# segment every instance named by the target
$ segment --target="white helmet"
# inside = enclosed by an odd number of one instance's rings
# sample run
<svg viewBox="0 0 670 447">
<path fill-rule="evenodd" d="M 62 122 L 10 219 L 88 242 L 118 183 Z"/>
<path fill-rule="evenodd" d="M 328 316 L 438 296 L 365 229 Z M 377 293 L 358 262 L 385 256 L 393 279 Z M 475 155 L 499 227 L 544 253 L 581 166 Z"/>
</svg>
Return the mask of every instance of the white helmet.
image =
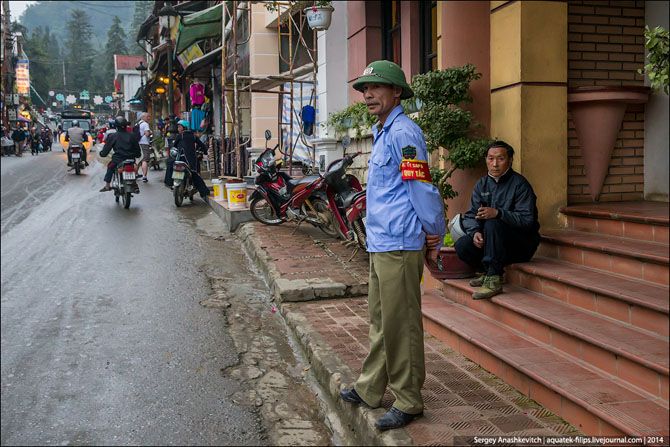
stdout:
<svg viewBox="0 0 670 447">
<path fill-rule="evenodd" d="M 455 244 L 457 240 L 466 235 L 466 232 L 463 226 L 463 218 L 462 214 L 458 214 L 453 217 L 449 223 L 448 227 L 450 232 L 451 238 Z"/>
</svg>

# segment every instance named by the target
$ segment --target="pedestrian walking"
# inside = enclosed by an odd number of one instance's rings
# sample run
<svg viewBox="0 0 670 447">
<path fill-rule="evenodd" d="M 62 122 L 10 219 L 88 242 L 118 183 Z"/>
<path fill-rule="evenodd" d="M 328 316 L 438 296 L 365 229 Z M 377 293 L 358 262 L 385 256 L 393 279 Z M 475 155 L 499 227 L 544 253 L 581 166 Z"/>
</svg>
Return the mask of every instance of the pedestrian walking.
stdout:
<svg viewBox="0 0 670 447">
<path fill-rule="evenodd" d="M 145 183 L 149 181 L 147 175 L 151 152 L 150 140 L 151 136 L 151 129 L 148 122 L 149 118 L 149 114 L 145 111 L 141 116 L 139 124 L 139 132 L 140 134 L 139 143 L 142 153 L 142 158 L 137 167 L 136 173 L 139 173 L 139 166 L 141 165 L 143 176 L 142 181 Z"/>
<path fill-rule="evenodd" d="M 361 76 L 354 82 L 353 87 L 362 92 L 369 112 L 379 118 L 379 122 L 373 129 L 373 147 L 369 165 L 367 195 L 367 243 L 370 254 L 370 270 L 368 296 L 370 351 L 363 364 L 361 373 L 354 387 L 339 393 L 344 401 L 378 408 L 388 384 L 395 399 L 393 407 L 377 421 L 376 427 L 381 430 L 395 429 L 406 425 L 416 418 L 422 416 L 424 407 L 421 392 L 425 377 L 425 370 L 420 283 L 422 277 L 424 256 L 434 265 L 446 231 L 442 199 L 437 189 L 430 181 L 427 152 L 422 131 L 405 113 L 400 103 L 401 99 L 411 98 L 413 93 L 401 68 L 390 61 L 377 61 L 368 65 Z"/>
<path fill-rule="evenodd" d="M 20 124 L 19 124 L 17 128 L 13 131 L 12 135 L 12 139 L 15 145 L 15 152 L 16 156 L 22 156 L 23 146 L 26 139 L 26 135 Z"/>
</svg>

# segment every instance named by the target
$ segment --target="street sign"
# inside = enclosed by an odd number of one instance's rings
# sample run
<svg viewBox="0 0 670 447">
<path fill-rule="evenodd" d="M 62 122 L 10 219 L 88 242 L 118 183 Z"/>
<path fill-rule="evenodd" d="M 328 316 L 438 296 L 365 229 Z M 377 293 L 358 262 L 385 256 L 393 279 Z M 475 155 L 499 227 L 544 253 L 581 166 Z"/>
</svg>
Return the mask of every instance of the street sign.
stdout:
<svg viewBox="0 0 670 447">
<path fill-rule="evenodd" d="M 90 99 L 89 94 L 89 92 L 85 90 L 83 90 L 79 95 L 80 99 L 85 100 L 86 100 Z"/>
<path fill-rule="evenodd" d="M 103 100 L 102 96 L 96 95 L 93 100 L 93 101 L 95 105 L 99 105 L 102 104 Z"/>
<path fill-rule="evenodd" d="M 76 102 L 76 97 L 73 95 L 71 94 L 67 96 L 66 101 L 70 104 L 72 104 Z"/>
<path fill-rule="evenodd" d="M 59 101 L 63 101 L 64 99 L 64 95 L 60 93 L 56 95 L 56 99 Z"/>
<path fill-rule="evenodd" d="M 17 119 L 17 115 L 16 110 L 12 109 L 8 109 L 8 117 L 10 121 L 16 121 Z"/>
</svg>

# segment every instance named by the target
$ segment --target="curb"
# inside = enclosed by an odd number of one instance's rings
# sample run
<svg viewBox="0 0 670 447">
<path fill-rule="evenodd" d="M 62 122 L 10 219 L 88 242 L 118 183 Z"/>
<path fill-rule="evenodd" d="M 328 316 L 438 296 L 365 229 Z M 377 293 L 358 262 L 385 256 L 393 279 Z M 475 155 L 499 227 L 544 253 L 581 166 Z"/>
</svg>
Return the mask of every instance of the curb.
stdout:
<svg viewBox="0 0 670 447">
<path fill-rule="evenodd" d="M 356 376 L 352 370 L 342 362 L 336 354 L 329 348 L 327 343 L 320 334 L 315 331 L 302 315 L 289 309 L 291 305 L 282 303 L 278 308 L 310 363 L 312 371 L 316 379 L 328 394 L 329 405 L 336 413 L 347 431 L 342 437 L 346 439 L 354 439 L 354 445 L 374 445 L 383 446 L 406 445 L 415 445 L 414 441 L 404 428 L 381 432 L 374 427 L 375 422 L 387 412 L 384 408 L 370 409 L 350 404 L 341 400 L 339 396 L 340 391 L 349 387 L 355 382 Z"/>
<path fill-rule="evenodd" d="M 247 253 L 266 278 L 273 297 L 278 303 L 306 301 L 325 298 L 340 298 L 356 296 L 360 296 L 363 291 L 360 286 L 348 286 L 342 283 L 335 282 L 328 278 L 324 279 L 317 278 L 289 280 L 281 277 L 281 273 L 277 268 L 273 260 L 267 253 L 264 248 L 255 236 L 255 231 L 252 225 L 241 224 L 235 233 L 240 238 Z M 367 293 L 367 284 L 363 292 Z"/>
<path fill-rule="evenodd" d="M 346 295 L 347 289 L 344 284 L 321 280 L 289 280 L 283 279 L 273 260 L 266 252 L 256 238 L 253 226 L 242 224 L 234 234 L 239 237 L 246 252 L 265 277 L 276 301 L 278 309 L 295 339 L 309 361 L 316 381 L 320 384 L 328 401 L 328 405 L 340 420 L 341 424 L 331 423 L 334 432 L 346 431 L 338 434 L 342 439 L 351 440 L 353 445 L 377 445 L 381 446 L 402 445 L 414 445 L 414 442 L 404 428 L 382 432 L 375 429 L 374 424 L 387 411 L 383 408 L 369 409 L 344 402 L 339 397 L 339 392 L 354 383 L 357 377 L 351 369 L 329 348 L 328 344 L 319 333 L 315 331 L 303 315 L 291 310 L 292 302 L 312 300 L 319 298 L 333 297 L 354 298 Z"/>
</svg>

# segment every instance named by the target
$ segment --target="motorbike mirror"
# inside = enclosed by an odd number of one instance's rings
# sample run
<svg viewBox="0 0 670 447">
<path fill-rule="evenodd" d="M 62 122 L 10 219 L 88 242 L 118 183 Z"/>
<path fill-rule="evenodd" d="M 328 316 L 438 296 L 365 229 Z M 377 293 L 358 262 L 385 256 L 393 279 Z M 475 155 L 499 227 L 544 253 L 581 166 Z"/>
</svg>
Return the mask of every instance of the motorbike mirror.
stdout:
<svg viewBox="0 0 670 447">
<path fill-rule="evenodd" d="M 270 130 L 269 129 L 265 131 L 265 137 L 266 141 L 269 141 L 270 140 L 272 135 Z"/>
<path fill-rule="evenodd" d="M 345 150 L 349 147 L 351 142 L 351 138 L 347 135 L 342 138 L 342 144 Z"/>
</svg>

